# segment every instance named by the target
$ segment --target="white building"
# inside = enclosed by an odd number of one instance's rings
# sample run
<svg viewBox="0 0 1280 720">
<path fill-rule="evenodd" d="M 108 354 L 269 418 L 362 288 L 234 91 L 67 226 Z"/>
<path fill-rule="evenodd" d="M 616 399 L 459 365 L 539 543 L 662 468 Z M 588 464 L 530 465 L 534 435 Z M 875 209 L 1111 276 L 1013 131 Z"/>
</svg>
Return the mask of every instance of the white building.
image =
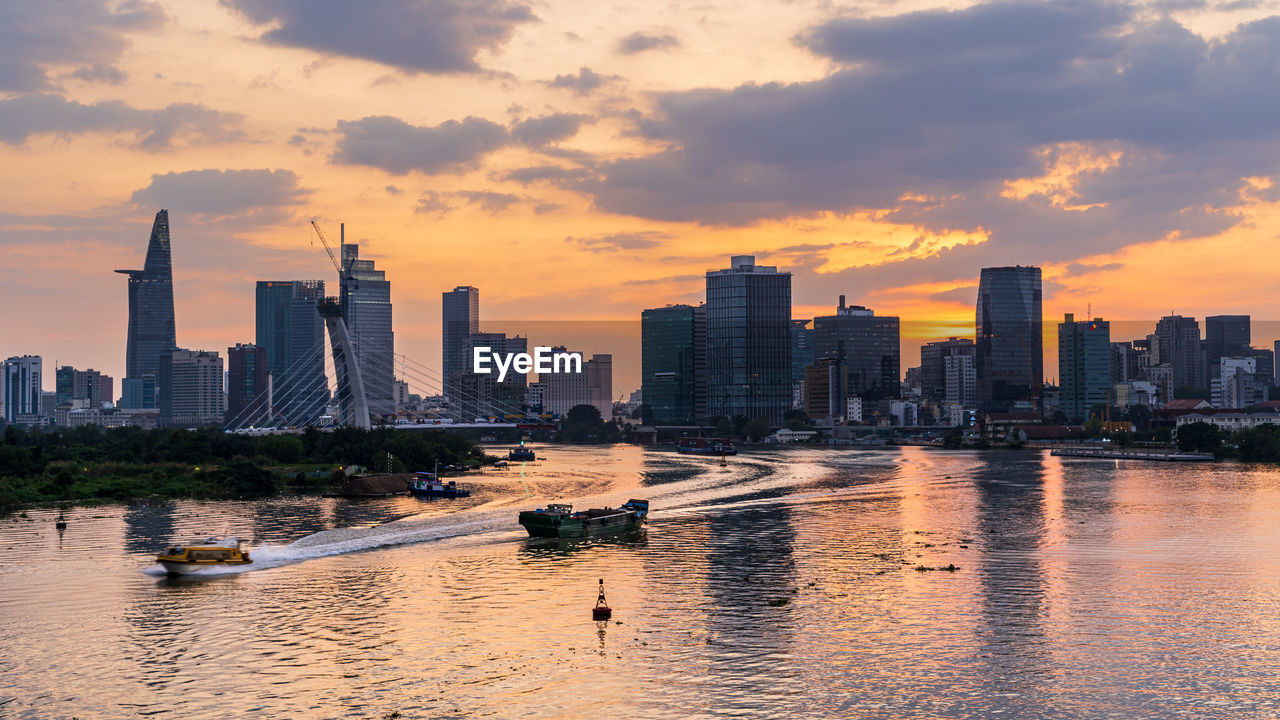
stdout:
<svg viewBox="0 0 1280 720">
<path fill-rule="evenodd" d="M 851 395 L 846 397 L 846 407 L 845 418 L 850 422 L 861 424 L 863 417 L 863 406 L 861 396 Z"/>
<path fill-rule="evenodd" d="M 1280 420 L 1280 415 L 1273 411 L 1248 413 L 1239 411 L 1220 411 L 1218 412 L 1193 412 L 1178 416 L 1176 420 L 1176 428 L 1180 429 L 1187 424 L 1202 422 L 1230 431 L 1246 429 L 1269 424 L 1277 424 Z"/>
<path fill-rule="evenodd" d="M 540 374 L 538 382 L 543 386 L 542 395 L 543 412 L 562 416 L 572 407 L 583 404 L 591 404 L 591 393 L 587 369 L 571 363 L 569 372 L 559 372 Z M 552 347 L 552 353 L 561 353 L 572 352 L 562 346 Z"/>
<path fill-rule="evenodd" d="M 1124 383 L 1112 385 L 1112 404 L 1117 407 L 1128 408 L 1137 405 L 1143 405 L 1154 408 L 1158 400 L 1158 387 L 1152 382 L 1135 380 Z"/>
<path fill-rule="evenodd" d="M 42 357 L 27 355 L 8 358 L 0 367 L 0 377 L 3 381 L 4 391 L 4 419 L 9 423 L 21 425 L 30 425 L 41 424 L 43 419 L 42 406 L 43 395 L 42 380 Z"/>
<path fill-rule="evenodd" d="M 1217 408 L 1244 408 L 1259 403 L 1261 399 L 1255 379 L 1256 373 L 1256 359 L 1251 357 L 1221 357 L 1219 361 L 1218 376 L 1211 381 L 1211 402 Z"/>
<path fill-rule="evenodd" d="M 976 369 L 974 363 L 975 358 L 970 355 L 953 355 L 944 358 L 945 401 L 963 406 L 973 406 L 976 402 Z"/>
</svg>

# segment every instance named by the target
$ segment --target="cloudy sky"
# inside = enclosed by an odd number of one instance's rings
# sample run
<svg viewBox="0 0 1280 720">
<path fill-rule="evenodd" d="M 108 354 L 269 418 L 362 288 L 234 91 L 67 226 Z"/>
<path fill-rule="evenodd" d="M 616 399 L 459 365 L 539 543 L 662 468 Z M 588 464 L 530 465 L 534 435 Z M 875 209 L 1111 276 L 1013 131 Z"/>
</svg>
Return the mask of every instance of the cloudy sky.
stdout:
<svg viewBox="0 0 1280 720">
<path fill-rule="evenodd" d="M 1070 312 L 1137 321 L 1169 314 L 1251 313 L 1257 319 L 1280 319 L 1280 186 L 1280 4 L 1270 0 L 936 4 L 926 0 L 661 3 L 572 0 L 183 0 L 49 0 L 0 5 L 0 242 L 5 258 L 0 285 L 0 354 L 42 354 L 51 379 L 54 362 L 124 374 L 125 279 L 111 269 L 140 267 L 151 219 L 160 206 L 171 210 L 179 344 L 213 350 L 253 338 L 253 282 L 260 279 L 330 278 L 333 271 L 306 221 L 314 217 L 335 237 L 339 222 L 392 279 L 398 350 L 438 367 L 440 292 L 462 283 L 481 287 L 482 319 L 499 320 L 635 320 L 643 307 L 702 299 L 704 272 L 743 252 L 792 271 L 796 318 L 826 312 L 839 294 L 907 322 L 911 343 L 971 326 L 977 270 L 989 265 L 1036 264 L 1044 267 L 1046 321 Z M 628 391 L 638 382 L 625 367 L 614 390 Z"/>
</svg>

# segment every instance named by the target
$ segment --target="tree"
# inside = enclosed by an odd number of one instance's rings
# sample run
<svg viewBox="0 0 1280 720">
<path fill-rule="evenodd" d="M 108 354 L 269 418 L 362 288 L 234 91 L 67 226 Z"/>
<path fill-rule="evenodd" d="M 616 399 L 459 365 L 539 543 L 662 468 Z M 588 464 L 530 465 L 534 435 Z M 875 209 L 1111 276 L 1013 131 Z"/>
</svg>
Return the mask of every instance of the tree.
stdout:
<svg viewBox="0 0 1280 720">
<path fill-rule="evenodd" d="M 1137 432 L 1145 432 L 1149 431 L 1152 414 L 1150 407 L 1145 405 L 1138 404 L 1130 406 L 1125 413 L 1124 418 L 1133 424 Z"/>
<path fill-rule="evenodd" d="M 964 445 L 964 437 L 962 428 L 957 426 L 948 431 L 943 438 L 943 447 L 947 449 L 961 449 Z"/>
<path fill-rule="evenodd" d="M 720 437 L 727 437 L 735 434 L 732 422 L 726 416 L 719 416 L 708 419 L 709 424 L 713 425 L 715 434 Z"/>
<path fill-rule="evenodd" d="M 770 425 L 764 418 L 757 418 L 748 422 L 744 425 L 743 432 L 745 435 L 754 441 L 758 441 L 770 433 Z"/>
<path fill-rule="evenodd" d="M 580 404 L 572 407 L 566 414 L 566 422 L 572 424 L 583 424 L 595 427 L 603 423 L 602 417 L 598 408 L 590 404 Z"/>
<path fill-rule="evenodd" d="M 1176 435 L 1178 448 L 1185 452 L 1217 452 L 1220 448 L 1225 434 L 1212 424 L 1202 422 L 1195 422 L 1186 424 L 1178 428 Z"/>
</svg>

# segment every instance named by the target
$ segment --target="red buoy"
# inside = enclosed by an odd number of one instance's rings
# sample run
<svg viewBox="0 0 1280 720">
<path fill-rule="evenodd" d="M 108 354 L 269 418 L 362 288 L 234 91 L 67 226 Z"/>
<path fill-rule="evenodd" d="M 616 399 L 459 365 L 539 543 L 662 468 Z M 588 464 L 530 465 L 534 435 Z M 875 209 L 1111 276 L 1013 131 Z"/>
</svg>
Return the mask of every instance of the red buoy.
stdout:
<svg viewBox="0 0 1280 720">
<path fill-rule="evenodd" d="M 596 604 L 592 612 L 594 620 L 608 620 L 611 616 L 611 609 L 607 605 L 604 590 L 603 579 L 599 580 L 599 592 Z"/>
</svg>

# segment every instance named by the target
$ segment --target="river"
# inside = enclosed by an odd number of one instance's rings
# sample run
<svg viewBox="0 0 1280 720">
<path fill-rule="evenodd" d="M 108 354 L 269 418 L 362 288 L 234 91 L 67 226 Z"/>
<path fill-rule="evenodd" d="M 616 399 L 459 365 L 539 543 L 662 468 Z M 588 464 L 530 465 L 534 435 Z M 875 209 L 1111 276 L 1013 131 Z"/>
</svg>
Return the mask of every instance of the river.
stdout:
<svg viewBox="0 0 1280 720">
<path fill-rule="evenodd" d="M 180 502 L 74 509 L 60 533 L 49 510 L 0 518 L 0 718 L 810 718 L 989 718 L 1276 717 L 1280 711 L 1280 471 L 1260 466 L 1055 458 L 1038 451 L 945 452 L 926 448 L 750 450 L 727 463 L 630 446 L 548 447 L 547 460 L 510 469 L 508 492 L 457 501 L 403 498 L 363 501 L 299 497 L 240 502 Z M 647 497 L 653 506 L 647 530 L 630 537 L 586 542 L 530 541 L 515 522 L 515 512 L 542 502 L 528 489 L 545 480 L 558 481 L 578 508 Z M 237 533 L 252 550 L 253 566 L 198 579 L 169 579 L 151 561 L 158 548 L 213 533 Z M 614 619 L 600 624 L 590 618 L 599 579 L 604 579 Z"/>
</svg>

